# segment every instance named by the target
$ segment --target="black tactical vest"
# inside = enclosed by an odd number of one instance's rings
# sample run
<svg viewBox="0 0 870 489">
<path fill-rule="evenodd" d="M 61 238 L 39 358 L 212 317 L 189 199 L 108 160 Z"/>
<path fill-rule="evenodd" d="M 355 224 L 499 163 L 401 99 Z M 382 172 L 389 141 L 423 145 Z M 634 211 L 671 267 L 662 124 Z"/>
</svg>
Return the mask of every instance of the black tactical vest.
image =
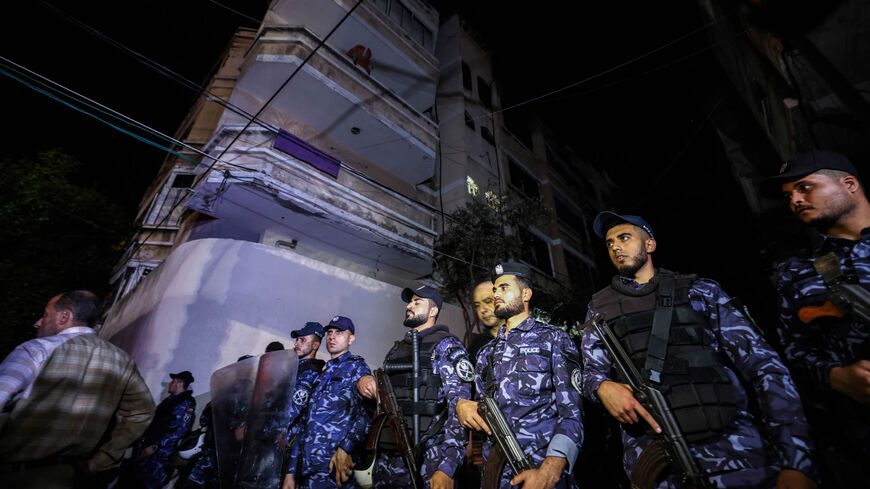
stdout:
<svg viewBox="0 0 870 489">
<path fill-rule="evenodd" d="M 447 409 L 445 402 L 438 403 L 438 395 L 442 384 L 440 374 L 432 370 L 432 354 L 436 346 L 444 339 L 452 335 L 444 324 L 424 329 L 419 336 L 419 356 L 418 403 L 413 403 L 413 371 L 407 371 L 388 374 L 397 401 L 405 416 L 406 424 L 409 431 L 409 439 L 413 441 L 413 414 L 419 414 L 421 441 L 430 428 L 438 428 L 431 422 Z M 396 342 L 387 355 L 385 364 L 411 364 L 413 359 L 413 346 L 411 342 L 411 336 L 407 335 L 401 340 Z M 387 449 L 397 449 L 391 430 L 387 429 L 381 434 L 380 447 Z"/>
<path fill-rule="evenodd" d="M 325 361 L 315 358 L 309 360 L 304 362 L 300 360 L 298 364 L 297 379 L 301 376 L 302 373 L 309 370 L 314 371 L 318 374 L 322 372 L 325 364 Z"/>
<path fill-rule="evenodd" d="M 710 328 L 706 317 L 691 308 L 688 296 L 689 287 L 697 277 L 693 275 L 677 275 L 665 270 L 658 270 L 656 277 L 644 287 L 636 289 L 623 285 L 616 276 L 610 286 L 593 295 L 592 306 L 595 311 L 603 314 L 606 321 L 645 379 L 649 380 L 650 374 L 645 368 L 652 324 L 657 305 L 660 301 L 657 278 L 664 273 L 674 276 L 675 290 L 672 298 L 673 314 L 668 339 L 667 351 L 660 386 L 687 441 L 696 442 L 722 432 L 732 421 L 738 409 L 745 409 L 745 401 L 728 376 L 723 357 L 712 347 L 704 330 Z"/>
</svg>

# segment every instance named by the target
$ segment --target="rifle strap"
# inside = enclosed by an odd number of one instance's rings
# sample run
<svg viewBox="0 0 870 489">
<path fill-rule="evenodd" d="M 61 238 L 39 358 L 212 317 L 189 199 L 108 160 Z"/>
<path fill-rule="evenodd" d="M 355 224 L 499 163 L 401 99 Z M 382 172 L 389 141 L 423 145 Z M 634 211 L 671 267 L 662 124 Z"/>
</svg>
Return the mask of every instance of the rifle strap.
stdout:
<svg viewBox="0 0 870 489">
<path fill-rule="evenodd" d="M 491 397 L 495 397 L 495 392 L 497 387 L 494 370 L 494 360 L 501 338 L 496 337 L 496 340 L 490 353 L 487 363 L 486 369 L 485 390 L 484 394 Z"/>
<path fill-rule="evenodd" d="M 658 286 L 656 292 L 656 307 L 647 347 L 647 353 L 644 368 L 645 375 L 648 375 L 649 380 L 657 384 L 661 384 L 661 375 L 664 369 L 674 308 L 673 303 L 675 287 L 674 275 L 667 273 L 660 273 L 658 279 Z"/>
<path fill-rule="evenodd" d="M 829 252 L 829 253 L 815 257 L 813 264 L 815 271 L 820 274 L 826 286 L 830 286 L 838 281 L 843 274 L 840 264 L 839 257 L 833 252 Z"/>
</svg>

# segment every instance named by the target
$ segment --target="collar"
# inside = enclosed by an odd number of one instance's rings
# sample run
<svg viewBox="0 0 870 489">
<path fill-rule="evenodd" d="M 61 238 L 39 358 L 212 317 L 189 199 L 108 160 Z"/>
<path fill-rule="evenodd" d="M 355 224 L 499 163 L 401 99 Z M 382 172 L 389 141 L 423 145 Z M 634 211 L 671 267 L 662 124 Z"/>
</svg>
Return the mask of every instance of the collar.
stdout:
<svg viewBox="0 0 870 489">
<path fill-rule="evenodd" d="M 445 325 L 434 325 L 418 332 L 418 337 L 421 340 L 426 337 L 440 331 L 449 332 L 449 328 Z M 411 333 L 412 329 L 405 333 L 403 340 L 404 342 L 409 343 L 411 342 Z"/>
<path fill-rule="evenodd" d="M 327 362 L 337 363 L 335 364 L 340 363 L 350 358 L 350 350 L 347 351 L 334 359 L 331 359 Z"/>
<path fill-rule="evenodd" d="M 91 327 L 85 326 L 74 326 L 65 329 L 57 334 L 59 335 L 66 334 L 85 334 L 94 333 L 94 331 Z"/>
<path fill-rule="evenodd" d="M 530 316 L 515 326 L 512 330 L 530 331 L 536 323 L 536 321 L 533 316 Z M 506 334 L 506 322 L 500 326 L 498 331 L 497 338 L 505 338 Z"/>
<path fill-rule="evenodd" d="M 851 247 L 859 241 L 870 240 L 870 227 L 866 227 L 861 231 L 859 240 L 851 240 L 843 238 L 839 238 L 822 233 L 817 234 L 818 243 L 816 243 L 814 250 L 815 255 L 823 254 L 831 250 L 836 247 Z"/>
</svg>

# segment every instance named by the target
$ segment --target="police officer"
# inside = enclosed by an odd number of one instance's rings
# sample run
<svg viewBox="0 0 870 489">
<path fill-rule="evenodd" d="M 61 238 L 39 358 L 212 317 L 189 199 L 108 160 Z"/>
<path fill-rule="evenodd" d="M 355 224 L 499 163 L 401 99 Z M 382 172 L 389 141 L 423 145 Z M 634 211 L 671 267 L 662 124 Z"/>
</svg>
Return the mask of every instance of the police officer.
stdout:
<svg viewBox="0 0 870 489">
<path fill-rule="evenodd" d="M 463 458 L 467 433 L 459 424 L 454 414 L 457 400 L 470 397 L 474 374 L 474 368 L 462 343 L 445 325 L 435 325 L 443 302 L 437 289 L 425 285 L 413 290 L 409 288 L 402 290 L 402 300 L 406 302 L 404 326 L 415 329 L 418 333 L 420 362 L 418 404 L 414 406 L 412 394 L 413 374 L 406 371 L 388 374 L 398 402 L 404 413 L 409 430 L 413 425 L 413 414 L 419 414 L 420 446 L 414 447 L 416 453 L 422 454 L 421 474 L 417 474 L 432 488 L 452 488 L 454 475 Z M 374 488 L 379 489 L 411 487 L 410 475 L 390 433 L 383 433 L 381 440 L 389 437 L 390 442 L 381 444 L 373 474 Z M 385 358 L 385 364 L 409 364 L 412 360 L 412 335 L 410 330 L 402 340 L 396 342 Z M 377 396 L 375 377 L 367 376 L 359 380 L 359 390 L 364 397 L 373 398 Z M 409 432 L 409 440 L 414 440 Z"/>
<path fill-rule="evenodd" d="M 474 334 L 469 341 L 468 349 L 470 357 L 474 359 L 481 348 L 487 343 L 495 338 L 501 325 L 505 322 L 496 316 L 494 310 L 494 304 L 493 285 L 491 281 L 487 280 L 478 284 L 473 291 L 472 300 L 472 306 L 478 321 L 482 328 L 482 332 L 478 334 Z"/>
<path fill-rule="evenodd" d="M 581 396 L 574 380 L 580 377 L 579 353 L 567 334 L 557 327 L 537 321 L 529 315 L 529 302 L 532 296 L 531 269 L 520 263 L 508 262 L 496 265 L 493 279 L 495 315 L 505 321 L 494 340 L 485 345 L 478 354 L 476 364 L 476 397 L 489 393 L 494 397 L 524 452 L 530 456 L 537 467 L 514 476 L 507 465 L 501 475 L 500 487 L 504 489 L 522 484 L 524 489 L 545 489 L 574 487 L 571 471 L 582 444 Z M 489 428 L 477 412 L 477 402 L 463 399 L 457 405 L 457 414 L 463 426 L 489 433 Z M 484 460 L 488 459 L 493 443 L 488 440 L 484 446 Z"/>
<path fill-rule="evenodd" d="M 807 407 L 818 445 L 841 488 L 865 486 L 870 478 L 870 341 L 870 324 L 850 312 L 851 304 L 835 304 L 831 287 L 840 282 L 870 290 L 870 206 L 854 165 L 843 155 L 827 151 L 815 151 L 798 155 L 784 165 L 780 174 L 765 181 L 763 190 L 785 196 L 791 211 L 804 223 L 816 228 L 820 234 L 816 249 L 786 260 L 779 265 L 777 277 L 780 310 L 779 335 L 784 347 L 784 354 L 795 376 Z"/>
<path fill-rule="evenodd" d="M 353 463 L 350 457 L 365 439 L 369 427 L 370 419 L 363 405 L 363 399 L 355 388 L 360 378 L 371 373 L 363 358 L 350 353 L 349 349 L 355 339 L 355 327 L 350 318 L 335 315 L 325 328 L 327 349 L 331 357 L 322 373 L 316 378 L 310 395 L 308 407 L 301 422 L 302 432 L 298 435 L 299 443 L 294 443 L 291 460 L 301 457 L 301 468 L 289 467 L 284 487 L 294 488 L 297 474 L 302 489 L 350 488 L 357 487 L 351 476 Z"/>
<path fill-rule="evenodd" d="M 171 379 L 168 389 L 170 395 L 157 406 L 153 420 L 139 441 L 139 451 L 136 465 L 137 483 L 144 488 L 153 489 L 162 487 L 169 479 L 168 465 L 170 456 L 180 439 L 192 426 L 196 404 L 189 386 L 195 381 L 190 371 L 183 371 L 175 374 L 170 374 Z"/>
<path fill-rule="evenodd" d="M 296 385 L 290 407 L 289 420 L 287 438 L 288 442 L 295 443 L 301 431 L 300 424 L 296 421 L 307 406 L 315 381 L 323 369 L 325 361 L 315 358 L 324 334 L 323 326 L 317 322 L 306 322 L 303 328 L 291 332 L 291 337 L 295 339 L 294 350 L 299 360 L 297 371 Z M 294 466 L 293 474 L 298 465 L 299 459 L 288 460 L 288 473 L 290 473 L 290 465 Z"/>
<path fill-rule="evenodd" d="M 700 470 L 713 486 L 724 488 L 782 488 L 815 487 L 808 428 L 791 376 L 779 358 L 716 282 L 691 275 L 681 275 L 654 267 L 651 256 L 657 245 L 652 229 L 641 217 L 602 212 L 594 219 L 594 232 L 605 241 L 609 255 L 618 272 L 609 286 L 593 295 L 588 314 L 602 313 L 622 345 L 648 381 L 661 386 Z M 653 417 L 638 403 L 628 386 L 615 380 L 611 359 L 597 336 L 587 328 L 582 338 L 584 396 L 602 404 L 610 414 L 623 424 L 624 468 L 630 474 L 640 455 L 653 439 L 650 431 L 634 430 L 633 423 L 646 423 L 656 431 L 661 431 Z M 762 418 L 750 413 L 742 380 L 753 388 Z M 673 476 L 659 487 L 675 487 Z"/>
</svg>

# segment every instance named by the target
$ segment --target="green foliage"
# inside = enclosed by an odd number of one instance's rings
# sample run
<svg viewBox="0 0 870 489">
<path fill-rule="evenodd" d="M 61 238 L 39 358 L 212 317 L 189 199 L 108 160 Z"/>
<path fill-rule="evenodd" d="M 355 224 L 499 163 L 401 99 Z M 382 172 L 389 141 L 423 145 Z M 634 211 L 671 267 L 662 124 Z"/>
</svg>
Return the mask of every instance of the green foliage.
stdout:
<svg viewBox="0 0 870 489">
<path fill-rule="evenodd" d="M 501 261 L 521 259 L 529 246 L 527 233 L 516 232 L 531 226 L 542 225 L 549 215 L 540 202 L 520 197 L 505 197 L 495 198 L 491 195 L 486 198 L 473 198 L 452 213 L 447 221 L 446 229 L 437 238 L 435 246 L 436 276 L 441 282 L 445 298 L 457 301 L 464 307 L 469 301 L 473 288 L 480 282 L 489 279 L 493 267 Z"/>
<path fill-rule="evenodd" d="M 80 163 L 60 150 L 51 150 L 29 157 L 6 158 L 2 160 L 3 177 L 0 182 L 0 246 L 4 251 L 0 257 L 0 293 L 3 299 L 6 325 L 4 335 L 0 336 L 0 356 L 4 356 L 19 343 L 33 337 L 32 323 L 40 316 L 47 299 L 69 289 L 91 289 L 99 295 L 108 292 L 108 275 L 123 250 L 123 243 L 133 232 L 132 217 L 117 205 L 111 202 L 98 190 L 90 188 L 82 175 Z"/>
</svg>

